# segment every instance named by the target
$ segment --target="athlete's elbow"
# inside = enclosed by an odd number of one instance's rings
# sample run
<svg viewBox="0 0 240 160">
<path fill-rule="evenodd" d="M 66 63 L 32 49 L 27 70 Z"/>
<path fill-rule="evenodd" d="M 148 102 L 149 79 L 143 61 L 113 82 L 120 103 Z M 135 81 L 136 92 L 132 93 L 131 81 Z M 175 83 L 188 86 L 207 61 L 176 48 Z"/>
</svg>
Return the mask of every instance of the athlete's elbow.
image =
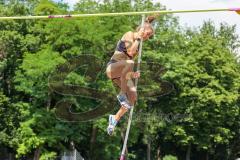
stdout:
<svg viewBox="0 0 240 160">
<path fill-rule="evenodd" d="M 129 52 L 128 50 L 128 55 L 131 56 L 135 55 L 134 54 L 134 52 L 130 50 Z"/>
</svg>

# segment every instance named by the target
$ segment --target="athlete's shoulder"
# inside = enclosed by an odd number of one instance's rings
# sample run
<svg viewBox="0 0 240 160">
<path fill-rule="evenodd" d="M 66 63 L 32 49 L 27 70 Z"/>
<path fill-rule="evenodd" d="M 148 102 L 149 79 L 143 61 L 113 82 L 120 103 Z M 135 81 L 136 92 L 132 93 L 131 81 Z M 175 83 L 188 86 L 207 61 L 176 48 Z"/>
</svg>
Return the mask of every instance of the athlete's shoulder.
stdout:
<svg viewBox="0 0 240 160">
<path fill-rule="evenodd" d="M 125 35 L 132 36 L 133 36 L 134 31 L 133 33 L 133 31 L 129 31 L 125 33 Z"/>
<path fill-rule="evenodd" d="M 133 38 L 134 32 L 133 31 L 129 31 L 125 33 L 123 37 L 124 41 L 125 40 L 131 41 Z"/>
</svg>

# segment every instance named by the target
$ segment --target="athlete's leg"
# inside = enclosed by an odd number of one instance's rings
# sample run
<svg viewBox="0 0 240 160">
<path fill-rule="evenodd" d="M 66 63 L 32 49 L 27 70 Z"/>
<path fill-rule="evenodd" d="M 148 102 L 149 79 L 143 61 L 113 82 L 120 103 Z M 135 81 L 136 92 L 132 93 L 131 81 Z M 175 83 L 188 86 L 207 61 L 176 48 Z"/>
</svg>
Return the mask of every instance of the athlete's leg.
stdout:
<svg viewBox="0 0 240 160">
<path fill-rule="evenodd" d="M 133 106 L 134 106 L 135 100 L 136 102 L 137 96 L 136 87 L 135 87 L 133 82 L 130 78 L 130 80 L 128 80 L 127 95 L 130 102 L 130 105 Z M 122 106 L 119 110 L 114 117 L 118 122 L 121 118 L 129 109 L 125 108 L 127 107 Z M 115 79 L 112 81 L 120 87 L 121 85 L 121 81 L 119 77 L 118 79 Z"/>
<path fill-rule="evenodd" d="M 111 135 L 113 134 L 115 127 L 116 126 L 118 122 L 121 118 L 130 108 L 126 108 L 126 106 L 121 106 L 121 107 L 117 113 L 115 114 L 117 115 L 110 115 L 109 118 L 109 125 L 107 129 L 108 134 Z M 132 80 L 130 80 L 128 81 L 127 94 L 130 98 L 129 97 L 131 105 L 128 105 L 133 107 L 134 104 L 136 100 L 137 96 L 136 91 L 136 87 L 135 89 L 134 84 Z M 118 86 L 121 87 L 121 82 L 120 78 L 117 78 L 112 81 Z"/>
<path fill-rule="evenodd" d="M 109 65 L 108 66 L 106 69 L 106 73 L 109 78 L 111 79 L 120 77 L 121 81 L 121 91 L 122 93 L 126 93 L 127 88 L 127 84 L 126 75 L 127 73 L 132 71 L 133 70 L 134 62 L 133 60 L 122 60 L 117 62 L 116 62 Z"/>
<path fill-rule="evenodd" d="M 137 99 L 137 92 L 136 88 L 132 79 L 129 79 L 127 82 L 127 96 L 131 105 L 132 106 L 133 106 Z M 121 82 L 120 78 L 117 78 L 113 80 L 113 84 L 114 83 L 120 88 L 121 86 Z"/>
<path fill-rule="evenodd" d="M 120 118 L 125 114 L 130 107 L 130 105 L 129 103 L 126 95 L 128 87 L 127 86 L 127 80 L 128 82 L 126 75 L 133 70 L 134 62 L 135 61 L 129 60 L 123 60 L 115 63 L 109 64 L 106 70 L 106 73 L 109 78 L 114 79 L 118 78 L 118 82 L 117 83 L 121 90 L 121 94 L 120 94 L 117 96 L 122 106 L 119 111 L 116 115 L 110 115 L 109 118 L 109 125 L 107 129 L 108 134 L 111 135 L 112 135 L 115 127 Z"/>
<path fill-rule="evenodd" d="M 127 95 L 131 106 L 135 106 L 134 105 L 137 100 L 137 92 L 136 88 L 132 79 L 130 79 L 127 84 L 128 88 Z"/>
</svg>

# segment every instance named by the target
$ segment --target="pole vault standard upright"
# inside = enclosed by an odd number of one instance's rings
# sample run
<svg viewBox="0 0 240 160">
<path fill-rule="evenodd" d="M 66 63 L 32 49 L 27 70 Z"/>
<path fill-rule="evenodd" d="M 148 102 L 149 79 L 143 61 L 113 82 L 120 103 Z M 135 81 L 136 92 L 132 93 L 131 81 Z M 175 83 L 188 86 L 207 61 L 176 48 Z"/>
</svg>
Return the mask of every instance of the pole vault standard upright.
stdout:
<svg viewBox="0 0 240 160">
<path fill-rule="evenodd" d="M 144 15 L 151 14 L 161 14 L 178 13 L 185 13 L 202 12 L 216 12 L 231 11 L 238 12 L 236 13 L 240 14 L 240 8 L 223 8 L 221 9 L 212 9 L 194 10 L 169 10 L 151 11 L 133 12 L 127 12 L 109 13 L 105 13 L 87 14 L 82 14 L 64 15 L 56 15 L 38 16 L 22 16 L 4 17 L 0 17 L 0 20 L 20 19 L 43 19 L 60 18 L 75 18 L 92 17 L 97 17 L 112 16 L 116 16 L 133 15 L 141 15 L 146 14 Z"/>
</svg>

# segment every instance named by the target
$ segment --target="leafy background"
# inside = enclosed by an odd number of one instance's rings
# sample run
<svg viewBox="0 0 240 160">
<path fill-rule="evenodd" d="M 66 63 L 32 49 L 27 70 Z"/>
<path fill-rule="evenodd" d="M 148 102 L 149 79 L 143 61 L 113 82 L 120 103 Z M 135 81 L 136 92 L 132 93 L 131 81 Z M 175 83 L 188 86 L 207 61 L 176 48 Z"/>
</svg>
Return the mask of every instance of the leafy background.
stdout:
<svg viewBox="0 0 240 160">
<path fill-rule="evenodd" d="M 63 151 L 71 149 L 73 144 L 86 159 L 97 160 L 101 159 L 108 160 L 117 159 L 120 153 L 127 120 L 122 120 L 113 137 L 109 137 L 106 133 L 108 114 L 92 121 L 72 123 L 61 121 L 54 115 L 56 103 L 63 98 L 76 100 L 76 110 L 83 108 L 87 110 L 98 104 L 93 100 L 74 96 L 70 97 L 61 95 L 51 90 L 48 85 L 48 76 L 55 72 L 58 66 L 77 56 L 88 54 L 98 57 L 103 63 L 108 61 L 114 50 L 117 41 L 123 33 L 136 28 L 140 23 L 140 16 L 121 16 L 113 17 L 70 19 L 30 20 L 14 20 L 0 21 L 0 122 L 0 157 L 15 157 L 15 159 L 56 159 Z M 167 72 L 163 75 L 154 75 L 173 84 L 175 89 L 168 95 L 150 98 L 141 96 L 134 114 L 138 119 L 133 121 L 128 146 L 128 159 L 147 160 L 173 159 L 216 160 L 222 159 L 231 160 L 240 156 L 240 115 L 240 102 L 239 98 L 240 84 L 240 66 L 236 56 L 236 50 L 239 46 L 239 38 L 236 32 L 236 27 L 222 23 L 219 29 L 210 21 L 206 22 L 197 29 L 185 28 L 180 27 L 177 17 L 170 15 L 161 15 L 155 22 L 156 35 L 143 44 L 143 63 L 152 62 L 165 66 Z M 71 14 L 155 10 L 165 9 L 163 5 L 147 0 L 117 0 L 109 1 L 105 0 L 100 3 L 92 0 L 80 0 L 75 6 Z M 8 1 L 0 0 L 0 16 L 40 15 L 69 14 L 69 7 L 63 2 L 54 2 L 47 0 Z M 81 71 L 74 71 L 69 76 L 67 82 L 77 85 L 90 85 Z M 101 76 L 95 85 L 101 90 L 112 92 L 113 86 L 106 76 Z M 149 85 L 156 89 L 159 85 L 151 77 L 143 76 L 139 83 Z M 159 73 L 159 67 L 152 67 L 151 70 L 142 70 L 143 73 Z M 117 110 L 119 106 L 115 105 L 111 113 Z"/>
</svg>

